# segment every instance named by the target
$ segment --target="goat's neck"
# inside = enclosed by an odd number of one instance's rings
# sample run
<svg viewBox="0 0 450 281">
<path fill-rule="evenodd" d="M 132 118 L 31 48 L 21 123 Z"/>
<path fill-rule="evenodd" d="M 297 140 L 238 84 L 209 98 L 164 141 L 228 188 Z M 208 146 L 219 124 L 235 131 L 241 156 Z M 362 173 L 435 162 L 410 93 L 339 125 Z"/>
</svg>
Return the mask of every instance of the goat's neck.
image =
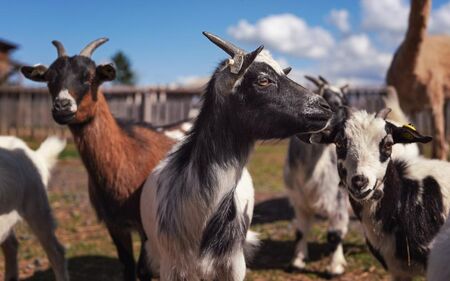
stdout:
<svg viewBox="0 0 450 281">
<path fill-rule="evenodd" d="M 75 143 L 82 159 L 91 177 L 95 180 L 100 179 L 107 182 L 111 177 L 111 171 L 122 163 L 115 163 L 126 158 L 126 153 L 129 149 L 125 146 L 129 143 L 124 139 L 127 138 L 120 128 L 110 111 L 104 96 L 100 93 L 97 93 L 98 99 L 96 103 L 96 114 L 89 122 L 81 124 L 70 125 L 69 127 L 73 135 Z M 104 181 L 101 185 L 105 183 Z"/>
<path fill-rule="evenodd" d="M 426 36 L 427 30 L 427 26 L 428 18 L 430 13 L 431 5 L 431 0 L 411 0 L 411 7 L 408 24 L 408 28 L 405 37 L 405 39 L 402 45 L 402 51 L 400 55 L 403 57 L 405 63 L 411 62 L 409 63 L 415 64 L 419 55 L 421 45 L 424 40 Z"/>
<path fill-rule="evenodd" d="M 243 168 L 247 162 L 250 152 L 255 142 L 243 132 L 241 127 L 237 125 L 232 114 L 225 109 L 222 111 L 216 111 L 210 114 L 204 111 L 200 114 L 195 124 L 191 134 L 182 145 L 179 155 L 190 162 L 191 172 L 196 173 L 200 175 L 208 173 L 220 181 L 219 177 L 213 173 L 217 173 L 217 168 L 228 171 L 233 170 L 236 172 L 236 176 L 239 178 Z"/>
</svg>

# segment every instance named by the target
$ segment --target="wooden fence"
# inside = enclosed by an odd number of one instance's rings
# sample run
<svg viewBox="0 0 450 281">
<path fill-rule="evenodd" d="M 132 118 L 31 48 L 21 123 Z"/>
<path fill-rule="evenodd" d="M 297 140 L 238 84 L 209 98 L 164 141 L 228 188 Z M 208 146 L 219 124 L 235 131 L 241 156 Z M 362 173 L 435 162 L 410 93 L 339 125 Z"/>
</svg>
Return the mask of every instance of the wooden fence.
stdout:
<svg viewBox="0 0 450 281">
<path fill-rule="evenodd" d="M 190 112 L 197 102 L 201 90 L 175 89 L 160 87 L 139 88 L 121 87 L 114 87 L 116 88 L 104 89 L 105 96 L 112 112 L 114 116 L 123 119 L 147 122 L 157 126 L 173 123 L 188 118 Z M 66 126 L 61 126 L 55 123 L 51 115 L 51 99 L 46 88 L 0 87 L 0 135 L 17 135 L 23 137 L 41 138 L 51 134 L 64 135 L 68 135 L 68 131 Z"/>
<path fill-rule="evenodd" d="M 175 89 L 163 87 L 133 88 L 116 87 L 108 89 L 103 89 L 113 115 L 120 118 L 151 123 L 158 126 L 173 123 L 187 118 L 190 111 L 197 106 L 201 90 Z M 66 126 L 57 125 L 51 117 L 51 100 L 46 88 L 2 87 L 0 91 L 0 135 L 17 135 L 23 137 L 34 137 L 41 138 L 51 134 L 69 135 Z M 374 112 L 384 107 L 384 103 L 381 98 L 381 93 L 387 89 L 379 86 L 379 88 L 351 88 L 348 95 L 352 106 Z M 413 123 L 423 134 L 432 134 L 430 112 L 425 110 L 411 117 Z M 446 110 L 446 131 L 448 137 L 450 132 L 450 110 Z M 446 109 L 450 107 L 450 102 L 446 102 Z"/>
</svg>

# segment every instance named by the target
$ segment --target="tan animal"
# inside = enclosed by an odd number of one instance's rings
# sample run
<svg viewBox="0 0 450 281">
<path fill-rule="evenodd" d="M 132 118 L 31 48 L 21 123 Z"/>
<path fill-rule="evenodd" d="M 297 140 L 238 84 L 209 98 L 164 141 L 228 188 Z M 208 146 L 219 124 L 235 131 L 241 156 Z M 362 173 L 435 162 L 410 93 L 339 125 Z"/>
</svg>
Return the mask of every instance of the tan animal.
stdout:
<svg viewBox="0 0 450 281">
<path fill-rule="evenodd" d="M 395 87 L 398 93 L 402 107 L 406 112 L 410 114 L 427 108 L 431 109 L 434 132 L 433 156 L 442 159 L 447 159 L 448 147 L 445 136 L 445 123 L 444 106 L 446 97 L 450 96 L 450 36 L 437 35 L 433 36 L 427 35 L 427 21 L 430 13 L 431 5 L 431 0 L 412 0 L 409 18 L 409 23 L 405 38 L 395 54 L 387 74 L 386 80 L 387 84 Z"/>
</svg>

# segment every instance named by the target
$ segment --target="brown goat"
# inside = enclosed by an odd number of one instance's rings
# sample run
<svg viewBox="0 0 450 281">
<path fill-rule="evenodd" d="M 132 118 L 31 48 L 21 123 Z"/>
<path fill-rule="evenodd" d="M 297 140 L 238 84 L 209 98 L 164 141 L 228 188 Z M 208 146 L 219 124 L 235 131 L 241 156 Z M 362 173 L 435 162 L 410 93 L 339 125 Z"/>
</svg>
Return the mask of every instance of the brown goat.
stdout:
<svg viewBox="0 0 450 281">
<path fill-rule="evenodd" d="M 89 175 L 89 193 L 91 202 L 100 220 L 104 221 L 117 249 L 119 257 L 124 266 L 124 281 L 136 281 L 136 266 L 133 253 L 131 232 L 137 229 L 144 243 L 145 237 L 141 223 L 139 209 L 139 202 L 142 185 L 149 174 L 166 154 L 174 142 L 164 135 L 144 126 L 121 123 L 112 116 L 103 93 L 97 89 L 102 82 L 115 79 L 115 69 L 110 65 L 96 65 L 90 58 L 93 51 L 108 39 L 99 39 L 89 44 L 79 55 L 68 57 L 61 43 L 54 40 L 53 44 L 57 47 L 59 57 L 48 69 L 42 65 L 22 68 L 22 73 L 28 78 L 35 81 L 46 81 L 53 99 L 53 116 L 56 122 L 68 125 L 73 135 L 74 140 Z M 142 246 L 137 275 L 140 280 L 151 280 L 151 273 L 147 271 L 146 255 Z"/>
</svg>

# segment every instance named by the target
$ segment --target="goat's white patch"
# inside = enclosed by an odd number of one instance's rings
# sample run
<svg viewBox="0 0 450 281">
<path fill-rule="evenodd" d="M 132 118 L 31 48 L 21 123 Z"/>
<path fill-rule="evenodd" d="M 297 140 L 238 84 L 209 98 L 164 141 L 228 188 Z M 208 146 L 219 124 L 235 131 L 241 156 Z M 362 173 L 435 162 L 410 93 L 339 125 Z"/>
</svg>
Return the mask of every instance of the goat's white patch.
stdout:
<svg viewBox="0 0 450 281">
<path fill-rule="evenodd" d="M 172 130 L 168 131 L 164 131 L 164 134 L 168 137 L 174 140 L 178 141 L 183 140 L 186 135 L 185 133 L 180 130 Z"/>
<path fill-rule="evenodd" d="M 76 112 L 77 110 L 77 105 L 76 101 L 73 97 L 69 92 L 68 89 L 63 89 L 58 93 L 57 98 L 62 100 L 65 99 L 69 100 L 71 105 L 70 107 L 70 111 L 72 112 Z"/>
<path fill-rule="evenodd" d="M 282 68 L 273 58 L 268 50 L 262 50 L 255 59 L 254 61 L 256 62 L 260 62 L 265 63 L 273 68 L 273 70 L 277 72 L 277 74 L 281 75 L 285 75 Z"/>
</svg>

